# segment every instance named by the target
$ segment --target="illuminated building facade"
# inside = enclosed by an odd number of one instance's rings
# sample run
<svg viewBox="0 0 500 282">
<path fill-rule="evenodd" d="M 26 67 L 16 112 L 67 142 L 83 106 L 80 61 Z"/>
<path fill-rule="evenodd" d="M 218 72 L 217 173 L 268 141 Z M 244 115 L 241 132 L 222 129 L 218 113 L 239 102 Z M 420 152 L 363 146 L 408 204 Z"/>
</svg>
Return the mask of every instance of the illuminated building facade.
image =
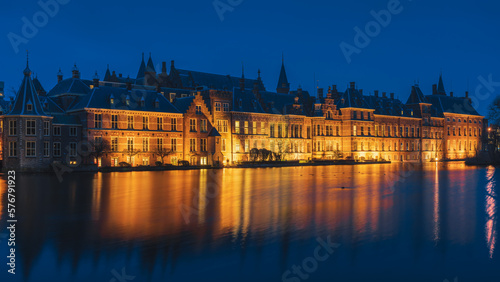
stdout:
<svg viewBox="0 0 500 282">
<path fill-rule="evenodd" d="M 14 101 L 3 106 L 2 125 L 2 156 L 4 167 L 32 170 L 43 169 L 53 163 L 72 166 L 94 163 L 100 166 L 119 166 L 121 162 L 135 166 L 153 166 L 161 163 L 177 165 L 181 160 L 196 165 L 227 165 L 251 160 L 251 149 L 266 149 L 276 153 L 286 160 L 325 160 L 332 159 L 371 160 L 385 160 L 399 162 L 424 162 L 449 159 L 454 160 L 474 156 L 480 149 L 485 120 L 473 108 L 466 92 L 465 98 L 446 94 L 441 76 L 431 95 L 424 95 L 418 84 L 411 87 L 410 95 L 406 103 L 385 92 L 367 95 L 352 82 L 343 93 L 333 84 L 326 93 L 320 87 L 314 96 L 300 88 L 291 92 L 283 61 L 276 92 L 267 91 L 258 72 L 258 79 L 242 78 L 178 69 L 172 60 L 168 74 L 165 61 L 161 66 L 161 72 L 157 73 L 151 56 L 146 64 L 144 55 L 136 78 L 124 77 L 107 69 L 103 81 L 96 73 L 91 80 L 81 79 L 79 69 L 74 65 L 71 78 L 64 79 L 61 70 L 57 75 L 57 84 L 47 93 L 36 78 L 32 78 L 29 67 L 25 69 L 23 82 Z"/>
</svg>

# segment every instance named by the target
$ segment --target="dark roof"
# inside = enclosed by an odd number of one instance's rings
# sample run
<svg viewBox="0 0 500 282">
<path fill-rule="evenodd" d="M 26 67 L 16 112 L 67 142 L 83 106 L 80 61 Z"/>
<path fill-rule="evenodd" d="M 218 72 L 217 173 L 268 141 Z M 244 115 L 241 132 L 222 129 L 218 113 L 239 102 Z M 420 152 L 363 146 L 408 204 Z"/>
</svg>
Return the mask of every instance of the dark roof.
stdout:
<svg viewBox="0 0 500 282">
<path fill-rule="evenodd" d="M 142 55 L 142 59 L 138 73 L 136 78 L 137 78 L 138 81 L 140 78 L 144 78 L 145 77 L 145 73 L 146 67 L 144 60 L 144 52 Z"/>
<path fill-rule="evenodd" d="M 442 95 L 446 95 L 446 91 L 445 90 L 443 81 L 442 76 L 443 75 L 440 75 L 439 80 L 437 91 L 438 94 Z"/>
<path fill-rule="evenodd" d="M 150 53 L 149 59 L 147 64 L 146 69 L 145 71 L 148 72 L 153 72 L 157 73 L 156 72 L 152 59 L 151 55 Z"/>
<path fill-rule="evenodd" d="M 409 117 L 416 117 L 412 114 L 412 110 L 409 108 L 398 99 L 384 97 L 368 96 L 364 96 L 364 99 L 368 107 L 375 110 L 374 112 L 375 114 L 384 115 L 398 116 Z"/>
<path fill-rule="evenodd" d="M 188 97 L 178 98 L 174 100 L 174 106 L 182 113 L 186 113 L 193 101 L 195 97 L 196 96 L 190 96 Z"/>
<path fill-rule="evenodd" d="M 451 113 L 481 116 L 472 105 L 470 98 L 460 97 L 453 97 L 441 95 L 427 95 L 426 100 L 434 105 L 437 110 L 437 116 L 443 117 L 445 113 Z"/>
<path fill-rule="evenodd" d="M 86 95 L 91 92 L 90 85 L 92 85 L 92 81 L 88 80 L 83 80 L 79 78 L 70 78 L 61 81 L 52 89 L 48 92 L 47 96 L 57 96 L 65 94 L 82 95 Z"/>
<path fill-rule="evenodd" d="M 24 71 L 24 77 L 20 88 L 18 92 L 11 111 L 7 115 L 46 115 L 39 100 L 36 90 L 31 77 L 31 71 L 28 66 Z M 32 110 L 27 112 L 27 105 L 32 104 Z"/>
<path fill-rule="evenodd" d="M 284 61 L 282 61 L 282 65 L 281 68 L 278 82 L 277 89 L 284 88 L 290 88 L 290 83 L 289 85 L 288 81 L 284 64 Z"/>
<path fill-rule="evenodd" d="M 212 128 L 209 133 L 208 136 L 211 137 L 216 137 L 221 136 L 220 134 L 215 127 L 212 127 Z"/>
<path fill-rule="evenodd" d="M 66 125 L 76 125 L 80 126 L 83 124 L 82 123 L 79 117 L 75 115 L 59 114 L 54 114 L 53 117 L 53 124 Z"/>
<path fill-rule="evenodd" d="M 358 89 L 355 89 L 349 88 L 339 97 L 341 98 L 336 101 L 336 104 L 338 109 L 343 108 L 355 107 L 356 108 L 370 108 L 370 107 L 365 100 L 365 95 L 364 97 Z"/>
<path fill-rule="evenodd" d="M 255 96 L 252 91 L 253 90 L 245 89 L 243 90 L 238 87 L 233 89 L 233 108 L 232 106 L 233 111 L 237 112 L 260 113 L 265 113 L 265 112 L 260 103 Z"/>
<path fill-rule="evenodd" d="M 412 87 L 410 95 L 406 103 L 407 104 L 412 104 L 427 103 L 427 102 L 423 93 L 417 84 Z"/>
<path fill-rule="evenodd" d="M 80 99 L 75 105 L 71 107 L 71 110 L 77 110 L 85 108 L 119 109 L 124 110 L 159 112 L 180 113 L 164 96 L 155 91 L 151 91 L 138 89 L 133 89 L 130 91 L 124 88 L 108 87 L 97 87 L 99 88 L 94 88 L 90 94 Z M 114 103 L 111 105 L 111 98 L 113 98 Z M 158 101 L 158 107 L 155 106 Z M 127 105 L 127 99 L 129 102 Z"/>
<path fill-rule="evenodd" d="M 50 114 L 61 114 L 66 112 L 60 107 L 56 101 L 60 98 L 56 97 L 52 98 L 51 97 L 43 96 L 39 96 L 40 100 L 40 102 L 43 108 L 45 113 Z"/>
<path fill-rule="evenodd" d="M 46 94 L 46 92 L 42 85 L 41 84 L 37 77 L 36 77 L 33 79 L 33 83 L 35 87 L 36 92 L 42 94 Z"/>
<path fill-rule="evenodd" d="M 230 90 L 236 87 L 239 87 L 240 82 L 240 77 L 235 77 L 228 75 L 222 75 L 188 70 L 176 69 L 181 77 L 183 87 L 191 87 L 191 88 L 204 86 L 210 89 L 214 89 L 223 90 L 225 89 Z M 260 91 L 265 91 L 265 88 L 261 80 L 249 79 L 244 79 L 245 85 L 246 87 L 251 88 L 253 87 L 254 83 L 257 83 Z"/>
</svg>

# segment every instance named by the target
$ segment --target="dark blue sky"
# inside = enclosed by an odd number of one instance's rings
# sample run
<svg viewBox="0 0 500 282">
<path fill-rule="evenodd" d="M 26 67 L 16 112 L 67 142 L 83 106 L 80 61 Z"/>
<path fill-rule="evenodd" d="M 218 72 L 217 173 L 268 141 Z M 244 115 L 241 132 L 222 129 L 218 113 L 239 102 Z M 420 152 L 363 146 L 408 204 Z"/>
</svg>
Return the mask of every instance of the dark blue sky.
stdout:
<svg viewBox="0 0 500 282">
<path fill-rule="evenodd" d="M 6 93 L 13 87 L 17 89 L 25 66 L 25 50 L 30 49 L 30 64 L 47 90 L 55 85 L 58 68 L 68 77 L 75 61 L 85 78 L 91 78 L 96 69 L 103 78 L 107 63 L 118 73 L 135 76 L 139 67 L 141 52 L 152 53 L 156 65 L 164 61 L 175 60 L 178 68 L 225 74 L 240 75 L 243 60 L 247 77 L 257 77 L 257 69 L 261 68 L 265 86 L 270 90 L 275 90 L 279 72 L 282 52 L 284 52 L 289 81 L 294 90 L 301 84 L 306 90 L 314 90 L 314 72 L 321 88 L 336 83 L 343 92 L 349 81 L 355 81 L 367 94 L 377 90 L 395 93 L 405 101 L 415 80 L 419 80 L 424 94 L 430 94 L 433 83 L 437 83 L 439 72 L 443 72 L 446 90 L 462 96 L 468 85 L 472 96 L 481 83 L 478 77 L 500 81 L 499 61 L 500 39 L 500 3 L 496 1 L 459 1 L 401 0 L 399 5 L 403 10 L 392 18 L 360 53 L 351 55 L 352 63 L 348 63 L 339 46 L 342 41 L 354 46 L 355 26 L 363 28 L 374 18 L 369 12 L 385 9 L 392 0 L 360 1 L 294 1 L 244 0 L 230 12 L 226 12 L 222 22 L 214 7 L 213 0 L 151 1 L 119 1 L 69 0 L 32 38 L 19 45 L 20 52 L 16 54 L 8 38 L 10 31 L 22 37 L 23 17 L 33 20 L 33 15 L 43 10 L 34 0 L 2 1 L 0 9 L 2 18 L 0 48 L 0 80 L 6 81 Z M 486 114 L 486 106 L 500 90 L 500 87 L 483 87 L 477 100 L 480 114 Z"/>
</svg>

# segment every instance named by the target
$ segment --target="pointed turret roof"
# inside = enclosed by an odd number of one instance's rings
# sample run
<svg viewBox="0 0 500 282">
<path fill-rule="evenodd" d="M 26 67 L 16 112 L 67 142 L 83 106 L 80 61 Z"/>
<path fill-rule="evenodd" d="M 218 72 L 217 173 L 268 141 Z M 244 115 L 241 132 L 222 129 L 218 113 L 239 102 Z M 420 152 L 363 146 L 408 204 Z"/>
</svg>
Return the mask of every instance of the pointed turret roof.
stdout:
<svg viewBox="0 0 500 282">
<path fill-rule="evenodd" d="M 136 78 L 138 79 L 146 77 L 145 76 L 146 66 L 144 60 L 144 53 L 142 53 L 142 59 L 140 67 Z"/>
<path fill-rule="evenodd" d="M 24 77 L 21 85 L 15 99 L 12 109 L 13 110 L 7 114 L 9 115 L 46 115 L 40 102 L 38 96 L 36 92 L 36 88 L 31 77 L 32 73 L 27 62 L 26 70 L 25 68 L 24 73 Z M 31 110 L 28 109 L 27 105 L 30 105 Z"/>
<path fill-rule="evenodd" d="M 288 82 L 284 62 L 284 58 L 282 58 L 282 64 L 280 72 L 279 81 L 278 80 L 277 90 L 280 89 L 287 89 L 289 90 L 290 85 Z M 277 92 L 280 93 L 280 91 Z"/>
<path fill-rule="evenodd" d="M 152 72 L 156 73 L 154 65 L 152 60 L 151 53 L 150 53 L 145 72 Z"/>
<path fill-rule="evenodd" d="M 111 77 L 110 69 L 109 68 L 109 63 L 107 66 L 107 69 L 105 73 L 104 80 L 105 81 L 109 81 Z"/>
<path fill-rule="evenodd" d="M 438 86 L 437 93 L 438 91 L 438 94 L 442 95 L 446 95 L 446 91 L 445 90 L 443 81 L 442 76 L 442 74 L 440 74 Z"/>
</svg>

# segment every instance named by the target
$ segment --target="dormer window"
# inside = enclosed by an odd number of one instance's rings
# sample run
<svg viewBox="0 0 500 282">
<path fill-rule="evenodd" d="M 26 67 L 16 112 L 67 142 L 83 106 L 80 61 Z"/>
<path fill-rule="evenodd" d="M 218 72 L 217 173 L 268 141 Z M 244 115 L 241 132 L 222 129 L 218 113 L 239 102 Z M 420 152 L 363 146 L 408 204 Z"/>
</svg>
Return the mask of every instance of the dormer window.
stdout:
<svg viewBox="0 0 500 282">
<path fill-rule="evenodd" d="M 321 108 L 321 104 L 316 104 L 315 106 L 315 110 L 319 111 Z"/>
<path fill-rule="evenodd" d="M 129 106 L 130 106 L 130 96 L 127 95 L 126 100 L 126 105 Z"/>
<path fill-rule="evenodd" d="M 114 97 L 115 96 L 111 95 L 110 100 L 110 104 L 113 105 L 114 105 Z"/>
<path fill-rule="evenodd" d="M 159 108 L 159 100 L 156 100 L 155 103 L 155 108 Z"/>
<path fill-rule="evenodd" d="M 141 99 L 141 107 L 145 107 L 145 100 L 143 96 Z"/>
<path fill-rule="evenodd" d="M 238 102 L 239 107 L 241 108 L 242 106 L 242 99 L 239 99 Z"/>
<path fill-rule="evenodd" d="M 257 107 L 257 105 L 256 100 L 252 100 L 253 108 L 256 109 Z"/>
<path fill-rule="evenodd" d="M 26 106 L 26 110 L 28 111 L 32 111 L 33 109 L 33 105 L 30 103 L 29 102 Z"/>
</svg>

